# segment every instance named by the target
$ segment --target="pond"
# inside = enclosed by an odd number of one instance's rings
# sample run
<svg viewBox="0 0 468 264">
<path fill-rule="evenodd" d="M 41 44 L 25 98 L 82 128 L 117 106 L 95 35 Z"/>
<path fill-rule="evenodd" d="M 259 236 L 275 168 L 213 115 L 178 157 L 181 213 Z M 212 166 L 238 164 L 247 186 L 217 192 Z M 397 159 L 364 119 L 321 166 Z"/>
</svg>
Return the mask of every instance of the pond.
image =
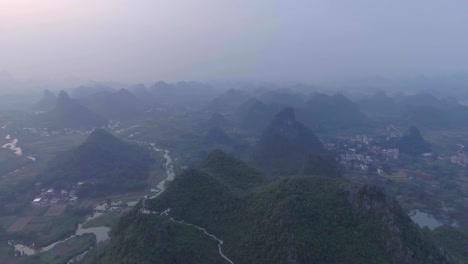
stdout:
<svg viewBox="0 0 468 264">
<path fill-rule="evenodd" d="M 433 216 L 427 213 L 423 212 L 420 211 L 416 209 L 417 210 L 412 210 L 409 214 L 410 218 L 422 228 L 425 226 L 427 227 L 431 230 L 433 230 L 438 227 L 443 225 L 440 221 L 436 220 Z"/>
</svg>

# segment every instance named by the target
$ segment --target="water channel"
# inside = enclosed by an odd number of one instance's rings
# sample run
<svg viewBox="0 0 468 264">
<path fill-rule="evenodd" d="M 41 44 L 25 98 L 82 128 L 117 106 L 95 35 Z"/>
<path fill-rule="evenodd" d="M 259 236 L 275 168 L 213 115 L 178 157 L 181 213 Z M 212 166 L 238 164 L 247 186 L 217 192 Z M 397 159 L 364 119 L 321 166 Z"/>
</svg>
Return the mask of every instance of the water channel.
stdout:
<svg viewBox="0 0 468 264">
<path fill-rule="evenodd" d="M 88 233 L 93 233 L 96 237 L 97 243 L 108 240 L 110 228 L 106 227 L 100 227 L 82 228 L 88 222 L 103 215 L 103 211 L 112 210 L 112 207 L 108 209 L 105 203 L 103 204 L 97 205 L 94 209 L 93 215 L 87 218 L 85 222 L 81 224 L 79 224 L 75 233 L 75 234 L 63 240 L 57 241 L 45 247 L 39 249 L 35 249 L 19 243 L 15 244 L 13 241 L 9 241 L 9 244 L 13 245 L 16 251 L 23 255 L 31 256 L 41 252 L 45 252 L 50 250 L 57 245 L 64 242 L 69 240 L 77 236 L 82 235 Z M 164 152 L 164 157 L 166 161 L 165 165 L 166 173 L 166 178 L 157 185 L 158 193 L 154 196 L 152 198 L 156 197 L 164 191 L 166 186 L 168 182 L 174 180 L 175 176 L 173 168 L 172 159 L 170 155 L 168 150 L 165 150 L 157 148 L 154 143 L 144 143 L 151 146 L 155 152 Z M 136 205 L 138 201 L 132 201 L 127 203 L 128 206 L 132 206 Z M 83 257 L 86 252 L 78 256 Z"/>
</svg>

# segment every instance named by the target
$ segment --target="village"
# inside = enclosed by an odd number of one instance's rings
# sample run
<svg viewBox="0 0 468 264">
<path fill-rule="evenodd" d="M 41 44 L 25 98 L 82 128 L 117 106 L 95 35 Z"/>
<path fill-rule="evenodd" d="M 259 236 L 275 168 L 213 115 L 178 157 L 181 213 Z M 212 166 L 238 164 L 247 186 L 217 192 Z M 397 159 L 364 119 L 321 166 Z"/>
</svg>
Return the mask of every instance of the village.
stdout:
<svg viewBox="0 0 468 264">
<path fill-rule="evenodd" d="M 47 137 L 60 135 L 64 135 L 68 136 L 73 135 L 88 135 L 93 131 L 91 130 L 85 130 L 66 128 L 61 129 L 57 130 L 53 130 L 46 128 L 39 128 L 25 127 L 27 128 L 22 128 L 22 129 L 30 132 L 31 134 L 36 135 L 43 137 Z M 120 121 L 118 120 L 109 120 L 109 121 L 106 127 L 110 130 L 114 130 L 118 128 L 120 125 Z M 16 130 L 15 133 L 19 133 L 19 130 Z"/>
<path fill-rule="evenodd" d="M 398 160 L 400 154 L 399 149 L 393 148 L 386 148 L 379 145 L 383 145 L 378 143 L 375 139 L 366 135 L 357 135 L 353 137 L 342 139 L 336 139 L 332 142 L 326 142 L 325 147 L 330 151 L 336 153 L 339 158 L 338 159 L 341 165 L 348 169 L 366 171 L 373 167 L 377 172 L 382 171 L 379 169 L 383 163 L 387 163 Z"/>
<path fill-rule="evenodd" d="M 77 189 L 85 182 L 77 182 L 72 188 L 71 190 L 67 190 L 63 189 L 61 190 L 57 190 L 53 188 L 41 188 L 39 195 L 35 197 L 31 203 L 31 205 L 36 207 L 41 206 L 49 206 L 57 204 L 69 204 L 73 205 L 77 203 L 78 199 L 77 194 L 76 195 Z M 36 187 L 40 187 L 40 183 L 36 183 Z"/>
<path fill-rule="evenodd" d="M 377 138 L 370 137 L 366 135 L 357 135 L 349 138 L 333 139 L 325 142 L 325 147 L 330 151 L 336 154 L 341 165 L 348 169 L 363 171 L 367 171 L 371 168 L 379 173 L 379 175 L 384 164 L 391 164 L 398 161 L 400 157 L 400 149 L 384 147 L 384 143 L 388 138 L 381 137 Z M 421 155 L 424 157 L 432 157 L 435 159 L 463 167 L 468 167 L 468 154 L 465 150 L 465 145 L 458 143 L 456 151 L 452 152 L 438 154 L 434 153 L 425 153 Z"/>
<path fill-rule="evenodd" d="M 439 160 L 445 161 L 450 163 L 464 167 L 468 167 L 468 155 L 465 151 L 465 147 L 461 144 L 457 144 L 457 151 L 451 155 L 447 154 L 441 154 L 436 158 Z"/>
</svg>

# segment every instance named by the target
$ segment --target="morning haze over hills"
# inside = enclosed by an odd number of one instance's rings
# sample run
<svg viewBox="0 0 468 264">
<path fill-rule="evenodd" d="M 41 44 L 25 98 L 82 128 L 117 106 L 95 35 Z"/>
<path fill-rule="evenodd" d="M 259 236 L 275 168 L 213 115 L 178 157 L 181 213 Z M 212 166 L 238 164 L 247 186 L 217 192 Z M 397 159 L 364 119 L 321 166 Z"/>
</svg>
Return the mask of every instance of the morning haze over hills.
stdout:
<svg viewBox="0 0 468 264">
<path fill-rule="evenodd" d="M 5 41 L 0 41 L 0 245 L 0 263 L 19 264 L 246 263 L 298 264 L 319 263 L 468 263 L 468 97 L 468 40 L 465 36 L 468 4 L 462 1 L 444 2 L 429 0 L 422 3 L 360 0 L 349 3 L 337 3 L 323 0 L 284 2 L 238 0 L 232 3 L 212 0 L 189 1 L 111 1 L 8 0 L 0 5 L 0 30 Z"/>
<path fill-rule="evenodd" d="M 464 149 L 463 124 L 454 122 L 454 126 L 426 126 L 414 120 L 435 120 L 438 116 L 429 111 L 426 115 L 409 117 L 412 110 L 432 107 L 443 112 L 448 108 L 463 112 L 467 107 L 459 100 L 449 100 L 430 93 L 414 91 L 408 95 L 378 90 L 356 97 L 333 92 L 325 93 L 294 86 L 282 87 L 261 85 L 254 89 L 241 86 L 226 89 L 197 82 L 170 83 L 158 81 L 152 87 L 138 84 L 123 88 L 99 85 L 82 86 L 66 91 L 44 91 L 42 97 L 22 100 L 30 106 L 4 114 L 4 161 L 12 164 L 4 169 L 1 200 L 6 204 L 0 210 L 5 241 L 3 258 L 14 263 L 65 263 L 71 260 L 81 263 L 341 263 L 462 263 L 466 260 L 467 222 L 464 185 L 467 156 Z M 184 89 L 191 89 L 190 96 L 184 96 Z"/>
</svg>

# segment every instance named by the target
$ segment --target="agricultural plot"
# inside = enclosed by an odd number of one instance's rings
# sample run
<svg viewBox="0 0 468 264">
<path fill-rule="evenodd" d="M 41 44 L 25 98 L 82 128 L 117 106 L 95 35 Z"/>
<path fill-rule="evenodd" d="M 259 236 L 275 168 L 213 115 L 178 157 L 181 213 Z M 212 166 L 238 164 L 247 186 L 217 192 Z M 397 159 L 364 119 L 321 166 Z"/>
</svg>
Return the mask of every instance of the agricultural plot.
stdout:
<svg viewBox="0 0 468 264">
<path fill-rule="evenodd" d="M 45 214 L 45 216 L 58 216 L 62 215 L 67 206 L 66 204 L 57 204 L 49 207 L 49 208 Z"/>
<path fill-rule="evenodd" d="M 23 228 L 31 221 L 32 217 L 20 217 L 8 228 L 8 232 L 19 232 L 23 231 Z"/>
</svg>

